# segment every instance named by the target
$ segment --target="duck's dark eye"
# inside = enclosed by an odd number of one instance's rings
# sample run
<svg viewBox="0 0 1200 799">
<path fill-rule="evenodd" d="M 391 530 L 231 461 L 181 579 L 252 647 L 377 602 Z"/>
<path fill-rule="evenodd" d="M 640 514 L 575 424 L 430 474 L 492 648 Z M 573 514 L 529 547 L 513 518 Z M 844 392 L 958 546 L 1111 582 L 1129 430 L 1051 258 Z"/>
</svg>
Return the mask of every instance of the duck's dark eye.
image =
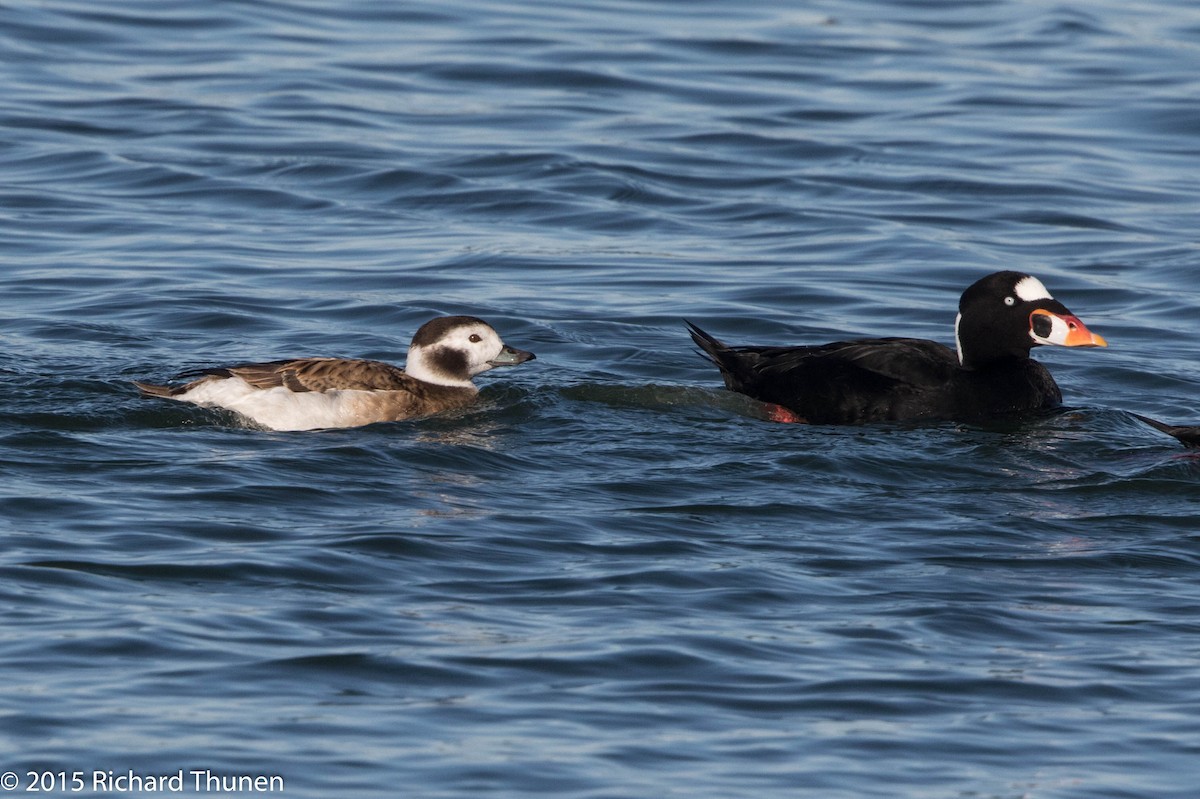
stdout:
<svg viewBox="0 0 1200 799">
<path fill-rule="evenodd" d="M 471 334 L 468 340 L 472 343 L 477 343 L 482 340 L 480 334 Z"/>
</svg>

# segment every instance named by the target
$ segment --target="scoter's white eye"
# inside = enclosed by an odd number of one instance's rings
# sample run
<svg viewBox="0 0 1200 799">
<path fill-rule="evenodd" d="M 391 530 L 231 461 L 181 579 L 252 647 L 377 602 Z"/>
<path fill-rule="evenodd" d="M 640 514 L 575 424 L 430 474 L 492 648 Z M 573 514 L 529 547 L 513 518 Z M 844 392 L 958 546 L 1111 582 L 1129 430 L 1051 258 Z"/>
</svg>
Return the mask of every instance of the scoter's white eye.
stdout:
<svg viewBox="0 0 1200 799">
<path fill-rule="evenodd" d="M 1010 306 L 1016 305 L 1015 304 L 1016 299 L 1012 296 L 1007 296 L 1004 300 L 1005 305 Z"/>
</svg>

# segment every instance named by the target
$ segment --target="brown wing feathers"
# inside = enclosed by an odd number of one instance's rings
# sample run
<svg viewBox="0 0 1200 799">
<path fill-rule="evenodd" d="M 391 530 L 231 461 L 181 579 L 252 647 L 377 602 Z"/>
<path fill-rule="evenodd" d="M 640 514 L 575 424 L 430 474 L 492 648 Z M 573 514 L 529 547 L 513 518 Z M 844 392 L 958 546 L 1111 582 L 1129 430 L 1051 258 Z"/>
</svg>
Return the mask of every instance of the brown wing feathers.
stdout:
<svg viewBox="0 0 1200 799">
<path fill-rule="evenodd" d="M 159 386 L 146 383 L 136 383 L 141 391 L 150 396 L 177 396 L 205 379 L 239 377 L 257 389 L 284 387 L 293 392 L 319 392 L 335 389 L 349 389 L 382 391 L 411 390 L 420 383 L 397 367 L 379 361 L 327 358 L 306 358 L 242 364 L 193 370 L 179 374 L 180 378 L 199 378 L 181 386 Z"/>
</svg>

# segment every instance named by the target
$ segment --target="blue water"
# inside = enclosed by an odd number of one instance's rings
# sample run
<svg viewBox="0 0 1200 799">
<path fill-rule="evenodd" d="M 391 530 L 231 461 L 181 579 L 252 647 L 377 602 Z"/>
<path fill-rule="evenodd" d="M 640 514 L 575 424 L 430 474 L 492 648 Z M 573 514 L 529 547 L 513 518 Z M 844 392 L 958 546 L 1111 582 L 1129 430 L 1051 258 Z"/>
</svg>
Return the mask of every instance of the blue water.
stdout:
<svg viewBox="0 0 1200 799">
<path fill-rule="evenodd" d="M 1200 423 L 1200 7 L 1186 0 L 733 3 L 582 0 L 562 2 L 48 1 L 0 6 L 0 771 L 52 795 L 167 796 L 129 778 L 183 773 L 194 796 L 191 772 L 282 778 L 286 797 L 736 798 L 1191 799 L 1200 783 L 1200 458 L 1127 414 Z M 949 342 L 959 292 L 994 269 L 1032 271 L 1111 347 L 1036 352 L 1061 383 L 1069 411 L 1018 423 L 830 428 L 770 423 L 693 352 L 684 317 L 735 343 L 815 343 L 853 335 L 913 335 Z M 337 354 L 400 361 L 418 324 L 451 312 L 480 315 L 538 361 L 481 376 L 483 403 L 466 414 L 340 431 L 283 434 L 250 429 L 226 414 L 140 398 L 128 381 L 239 360 Z"/>
</svg>

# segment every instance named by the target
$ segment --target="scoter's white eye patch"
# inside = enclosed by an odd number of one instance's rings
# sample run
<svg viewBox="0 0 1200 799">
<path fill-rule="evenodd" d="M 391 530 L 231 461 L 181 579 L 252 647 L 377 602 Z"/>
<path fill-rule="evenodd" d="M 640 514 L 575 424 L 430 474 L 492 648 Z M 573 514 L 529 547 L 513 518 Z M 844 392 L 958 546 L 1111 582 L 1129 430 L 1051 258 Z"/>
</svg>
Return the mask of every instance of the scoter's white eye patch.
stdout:
<svg viewBox="0 0 1200 799">
<path fill-rule="evenodd" d="M 1017 282 L 1014 288 L 1014 291 L 1017 297 L 1024 301 L 1035 301 L 1039 300 L 1052 299 L 1052 297 L 1041 281 L 1032 276 L 1026 276 Z"/>
</svg>

